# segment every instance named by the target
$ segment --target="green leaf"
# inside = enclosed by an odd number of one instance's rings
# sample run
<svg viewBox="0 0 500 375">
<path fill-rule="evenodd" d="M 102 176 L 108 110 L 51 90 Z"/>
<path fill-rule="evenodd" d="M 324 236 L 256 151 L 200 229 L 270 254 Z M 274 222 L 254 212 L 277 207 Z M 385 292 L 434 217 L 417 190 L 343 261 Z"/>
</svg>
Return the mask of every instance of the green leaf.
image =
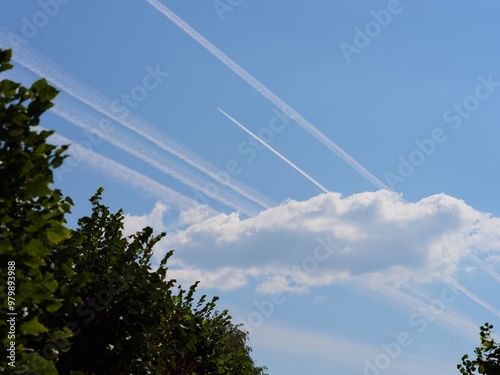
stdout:
<svg viewBox="0 0 500 375">
<path fill-rule="evenodd" d="M 0 72 L 7 70 L 12 68 L 13 66 L 14 65 L 10 64 L 10 60 L 12 55 L 12 50 L 10 49 L 5 50 L 1 49 L 0 50 Z"/>
<path fill-rule="evenodd" d="M 26 245 L 25 249 L 27 250 L 28 254 L 35 257 L 44 255 L 47 251 L 42 241 L 38 239 L 33 239 Z"/>
<path fill-rule="evenodd" d="M 59 301 L 55 301 L 51 303 L 46 307 L 46 309 L 47 311 L 52 313 L 53 312 L 57 311 L 62 305 L 63 304 Z"/>
<path fill-rule="evenodd" d="M 47 232 L 47 236 L 50 242 L 56 244 L 60 242 L 65 239 L 69 238 L 69 237 L 71 233 L 69 229 L 63 226 L 59 226 L 57 227 L 48 229 Z"/>
<path fill-rule="evenodd" d="M 10 241 L 6 239 L 2 239 L 4 240 L 0 240 L 0 253 L 6 253 L 14 250 L 14 249 Z"/>
<path fill-rule="evenodd" d="M 44 101 L 49 101 L 55 98 L 58 92 L 55 88 L 51 86 L 47 83 L 46 79 L 42 78 L 34 83 L 32 86 L 33 90 L 37 92 L 39 96 L 40 99 Z"/>
<path fill-rule="evenodd" d="M 32 268 L 37 268 L 45 263 L 44 259 L 41 257 L 32 257 L 32 258 L 24 260 L 23 263 L 28 266 Z"/>
<path fill-rule="evenodd" d="M 62 268 L 63 271 L 65 276 L 69 278 L 71 278 L 76 275 L 76 272 L 70 267 L 66 264 L 63 264 L 61 268 Z"/>
<path fill-rule="evenodd" d="M 27 322 L 22 324 L 20 328 L 21 332 L 26 335 L 32 335 L 36 336 L 42 333 L 48 332 L 48 329 L 38 321 L 38 317 L 36 315 L 34 318 Z"/>
<path fill-rule="evenodd" d="M 52 273 L 48 273 L 44 275 L 44 278 L 41 284 L 51 292 L 53 292 L 57 289 L 58 285 L 58 282 L 54 279 L 54 275 Z"/>
<path fill-rule="evenodd" d="M 26 194 L 30 197 L 38 197 L 47 195 L 51 193 L 51 189 L 49 189 L 48 185 L 48 181 L 47 181 L 42 177 L 44 176 L 37 176 L 37 177 L 28 183 L 25 187 Z"/>
<path fill-rule="evenodd" d="M 36 375 L 58 375 L 58 372 L 53 362 L 46 359 L 39 354 L 35 352 L 29 354 L 25 357 L 30 369 L 36 369 Z"/>
<path fill-rule="evenodd" d="M 12 126 L 9 130 L 9 136 L 13 137 L 17 137 L 23 134 L 25 130 L 24 128 L 20 127 L 12 128 Z"/>
</svg>

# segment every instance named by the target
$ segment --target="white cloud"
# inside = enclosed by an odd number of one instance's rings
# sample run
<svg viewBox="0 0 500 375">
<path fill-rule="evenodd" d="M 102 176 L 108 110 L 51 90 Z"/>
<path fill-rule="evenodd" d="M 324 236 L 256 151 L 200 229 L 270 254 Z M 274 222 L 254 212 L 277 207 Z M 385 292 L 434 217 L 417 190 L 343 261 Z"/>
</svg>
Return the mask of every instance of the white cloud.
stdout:
<svg viewBox="0 0 500 375">
<path fill-rule="evenodd" d="M 203 205 L 199 205 L 184 211 L 180 212 L 178 220 L 176 225 L 183 226 L 189 224 L 189 225 L 198 223 L 203 221 L 207 219 L 211 216 L 213 216 L 213 210 L 208 207 L 209 206 Z"/>
<path fill-rule="evenodd" d="M 163 217 L 168 208 L 167 206 L 160 202 L 156 202 L 154 207 L 150 214 L 137 216 L 128 214 L 124 215 L 124 235 L 130 235 L 142 230 L 144 228 L 148 226 L 154 229 L 157 234 L 165 231 L 165 227 L 163 221 Z"/>
<path fill-rule="evenodd" d="M 246 285 L 246 277 L 250 274 L 249 270 L 242 270 L 227 268 L 222 268 L 214 272 L 197 269 L 169 269 L 168 274 L 168 279 L 175 279 L 182 286 L 191 285 L 196 281 L 201 280 L 203 281 L 203 287 L 208 288 L 216 288 L 220 290 L 231 290 Z"/>
<path fill-rule="evenodd" d="M 193 215 L 198 218 L 188 227 L 167 235 L 162 242 L 163 249 L 177 249 L 172 261 L 183 269 L 176 273 L 190 282 L 189 276 L 203 280 L 202 285 L 227 289 L 236 288 L 245 284 L 248 277 L 254 277 L 259 281 L 258 291 L 265 293 L 284 291 L 304 292 L 309 287 L 356 279 L 383 280 L 398 284 L 407 281 L 426 282 L 445 278 L 455 273 L 463 256 L 470 250 L 496 252 L 500 250 L 499 219 L 477 211 L 460 200 L 443 194 L 435 195 L 414 203 L 404 202 L 399 195 L 386 191 L 360 193 L 345 198 L 335 193 L 322 194 L 305 201 L 289 201 L 277 207 L 266 210 L 252 218 L 242 219 L 235 213 L 210 217 Z M 165 251 L 159 250 L 156 255 L 160 258 Z"/>
</svg>

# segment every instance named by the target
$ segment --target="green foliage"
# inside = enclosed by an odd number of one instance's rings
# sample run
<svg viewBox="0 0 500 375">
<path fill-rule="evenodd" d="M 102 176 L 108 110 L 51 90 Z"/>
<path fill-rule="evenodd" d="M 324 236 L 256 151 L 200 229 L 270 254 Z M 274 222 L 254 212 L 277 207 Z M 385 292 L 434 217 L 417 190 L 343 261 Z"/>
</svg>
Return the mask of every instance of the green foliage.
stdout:
<svg viewBox="0 0 500 375">
<path fill-rule="evenodd" d="M 3 354 L 12 341 L 16 343 L 16 371 L 23 373 L 37 366 L 36 374 L 56 374 L 54 363 L 58 355 L 57 351 L 50 353 L 49 360 L 42 356 L 43 348 L 54 347 L 54 342 L 50 335 L 44 334 L 50 331 L 54 336 L 69 336 L 70 332 L 62 326 L 49 326 L 50 318 L 63 305 L 78 302 L 71 293 L 63 294 L 62 290 L 75 290 L 78 282 L 65 276 L 62 270 L 73 267 L 75 263 L 67 256 L 70 231 L 65 225 L 65 214 L 69 213 L 72 203 L 69 198 L 64 198 L 60 191 L 50 188 L 53 181 L 52 170 L 61 165 L 66 147 L 57 147 L 47 143 L 47 138 L 53 133 L 49 131 L 37 131 L 41 115 L 50 108 L 57 91 L 42 78 L 28 88 L 4 78 L 0 83 L 0 261 L 2 265 L 0 273 L 1 280 L 7 280 L 8 272 L 6 265 L 15 262 L 15 278 L 15 294 L 11 312 L 16 312 L 15 338 L 9 339 L 6 333 L 8 327 L 4 318 L 0 322 Z M 11 50 L 0 50 L 0 71 L 10 69 Z M 13 368 L 5 364 L 4 355 L 0 367 L 2 373 L 13 372 Z M 7 301 L 8 291 L 4 288 L 0 288 L 0 301 Z M 7 313 L 7 302 L 0 305 L 0 315 L 5 317 Z"/>
<path fill-rule="evenodd" d="M 166 272 L 165 263 L 153 272 L 150 261 L 153 254 L 153 247 L 164 235 L 152 237 L 152 228 L 146 228 L 127 239 L 122 236 L 123 216 L 121 211 L 113 215 L 109 209 L 100 203 L 102 188 L 91 199 L 93 207 L 92 216 L 79 219 L 79 228 L 73 233 L 78 240 L 73 255 L 77 260 L 75 273 L 89 275 L 90 281 L 77 292 L 84 302 L 72 310 L 71 321 L 64 322 L 75 327 L 75 337 L 71 339 L 71 350 L 62 355 L 57 367 L 63 374 L 75 369 L 87 373 L 98 373 L 109 374 L 125 372 L 142 373 L 154 372 L 154 365 L 157 355 L 150 350 L 150 342 L 158 335 L 157 326 L 163 315 L 172 310 L 172 301 L 169 290 L 173 282 L 164 282 Z"/>
<path fill-rule="evenodd" d="M 265 374 L 264 368 L 255 367 L 249 355 L 251 349 L 246 345 L 247 335 L 232 324 L 227 310 L 220 314 L 215 311 L 216 296 L 208 303 L 203 295 L 195 305 L 194 299 L 197 283 L 187 291 L 178 286 L 178 293 L 173 293 L 174 280 L 166 280 L 168 260 L 174 252 L 169 251 L 154 271 L 151 262 L 153 248 L 164 235 L 152 236 L 152 229 L 148 227 L 127 238 L 123 237 L 123 214 L 120 210 L 114 215 L 101 202 L 102 188 L 91 199 L 93 207 L 92 216 L 79 219 L 79 229 L 73 233 L 78 239 L 73 256 L 77 258 L 76 273 L 91 275 L 90 280 L 78 293 L 84 303 L 75 309 L 71 322 L 63 322 L 74 327 L 75 336 L 70 339 L 72 349 L 62 354 L 57 366 L 61 373 L 77 370 L 87 374 L 102 374 L 141 373 L 186 375 L 201 374 L 226 374 L 259 375 Z"/>
<path fill-rule="evenodd" d="M 168 251 L 157 267 L 152 266 L 153 248 L 165 234 L 155 236 L 149 226 L 129 237 L 123 237 L 123 212 L 112 213 L 101 203 L 103 188 L 91 198 L 92 215 L 80 219 L 76 231 L 66 228 L 65 215 L 69 213 L 73 202 L 52 186 L 54 170 L 63 164 L 65 147 L 56 147 L 46 141 L 53 132 L 37 130 L 42 114 L 51 107 L 57 91 L 42 79 L 27 88 L 9 80 L 0 81 L 0 242 L 1 280 L 8 280 L 9 272 L 16 272 L 10 290 L 0 288 L 0 316 L 7 317 L 9 293 L 15 292 L 16 329 L 14 340 L 8 337 L 9 325 L 5 318 L 0 321 L 3 354 L 15 340 L 16 368 L 9 366 L 4 355 L 0 364 L 0 373 L 49 375 L 62 374 L 82 375 L 89 374 L 151 374 L 200 375 L 219 374 L 266 375 L 265 368 L 256 366 L 250 356 L 247 333 L 232 323 L 227 311 L 215 311 L 217 297 L 206 303 L 206 295 L 194 302 L 197 283 L 186 291 L 179 287 L 173 292 L 175 281 L 167 279 L 167 263 L 174 251 Z M 0 72 L 11 68 L 11 51 L 0 50 Z"/>
<path fill-rule="evenodd" d="M 481 346 L 476 348 L 474 352 L 476 356 L 472 361 L 467 354 L 462 357 L 462 364 L 456 366 L 460 370 L 461 374 L 468 375 L 472 375 L 476 373 L 476 370 L 479 374 L 494 375 L 500 375 L 500 346 L 491 336 L 492 325 L 488 323 L 484 323 L 486 324 L 480 327 L 480 332 Z"/>
<path fill-rule="evenodd" d="M 206 295 L 202 296 L 194 308 L 194 294 L 197 283 L 186 292 L 180 289 L 179 293 L 174 297 L 175 309 L 172 314 L 165 316 L 161 323 L 162 340 L 164 344 L 160 362 L 161 373 L 170 375 L 217 374 L 266 375 L 266 367 L 256 367 L 250 356 L 251 349 L 246 344 L 248 339 L 247 333 L 241 330 L 239 326 L 233 324 L 227 310 L 220 313 L 215 310 L 217 297 L 213 298 L 211 302 L 205 303 Z"/>
</svg>

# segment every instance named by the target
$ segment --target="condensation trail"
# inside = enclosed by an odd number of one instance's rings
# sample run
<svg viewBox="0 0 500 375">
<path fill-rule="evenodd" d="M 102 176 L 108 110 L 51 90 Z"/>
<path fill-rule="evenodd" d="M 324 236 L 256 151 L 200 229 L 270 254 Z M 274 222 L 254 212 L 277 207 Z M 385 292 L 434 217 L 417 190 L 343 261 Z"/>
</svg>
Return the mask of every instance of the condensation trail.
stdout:
<svg viewBox="0 0 500 375">
<path fill-rule="evenodd" d="M 70 144 L 69 149 L 73 155 L 78 155 L 83 163 L 89 164 L 94 168 L 101 171 L 107 175 L 126 183 L 127 186 L 132 186 L 137 189 L 142 190 L 154 195 L 168 203 L 181 209 L 189 209 L 195 207 L 201 207 L 202 205 L 190 198 L 163 185 L 155 180 L 91 150 L 84 147 L 80 147 L 69 139 L 59 134 L 55 133 L 50 136 L 50 140 L 60 145 L 66 144 Z M 205 208 L 215 215 L 218 212 L 208 207 Z"/>
<path fill-rule="evenodd" d="M 150 165 L 164 173 L 169 175 L 186 185 L 203 192 L 208 196 L 227 206 L 237 210 L 250 216 L 256 215 L 259 211 L 255 204 L 250 205 L 246 202 L 238 195 L 231 191 L 226 191 L 212 192 L 211 189 L 204 189 L 210 182 L 195 174 L 179 163 L 166 157 L 145 144 L 126 135 L 119 129 L 113 129 L 112 133 L 100 130 L 98 125 L 102 118 L 88 111 L 84 111 L 74 104 L 63 95 L 59 95 L 55 100 L 56 105 L 49 110 L 51 112 L 80 128 L 87 131 L 94 136 L 102 139 Z M 30 81 L 26 74 L 15 71 L 7 73 L 10 78 L 26 83 Z"/>
<path fill-rule="evenodd" d="M 372 174 L 358 162 L 327 137 L 318 129 L 280 98 L 215 46 L 158 0 L 146 0 L 160 12 L 174 23 L 228 67 L 236 74 L 282 111 L 339 157 L 364 178 L 376 187 L 380 189 L 391 190 L 389 187 Z"/>
<path fill-rule="evenodd" d="M 12 59 L 39 76 L 45 78 L 60 89 L 76 99 L 86 104 L 98 112 L 110 118 L 148 140 L 164 150 L 172 154 L 217 181 L 223 186 L 227 186 L 241 195 L 264 208 L 274 207 L 276 203 L 263 196 L 255 190 L 232 178 L 228 180 L 220 176 L 222 171 L 183 146 L 168 136 L 154 129 L 152 125 L 138 116 L 130 114 L 126 116 L 120 115 L 113 111 L 113 102 L 104 96 L 68 74 L 56 64 L 35 52 L 30 48 L 20 44 L 12 45 L 8 32 L 0 27 L 0 47 L 14 48 L 14 53 Z"/>
<path fill-rule="evenodd" d="M 500 318 L 500 311 L 489 304 L 471 292 L 463 286 L 456 281 L 453 281 L 453 286 L 455 287 L 472 300 L 481 306 L 495 315 L 499 318 Z"/>
<path fill-rule="evenodd" d="M 423 299 L 428 301 L 425 302 L 400 290 L 396 287 L 389 285 L 378 283 L 375 285 L 371 285 L 371 288 L 378 293 L 381 293 L 396 300 L 415 312 L 420 313 L 422 308 L 429 308 L 429 301 L 433 300 L 427 296 L 422 296 Z M 457 313 L 452 313 L 446 309 L 439 314 L 441 324 L 444 324 L 456 329 L 463 334 L 467 331 L 467 337 L 475 337 L 477 328 L 475 323 Z"/>
<path fill-rule="evenodd" d="M 285 102 L 220 50 L 158 0 L 146 0 L 160 12 L 174 23 L 228 67 L 236 74 L 287 115 L 294 120 L 307 131 L 343 160 L 363 177 L 377 188 L 381 189 L 392 190 L 386 185 L 367 170 L 353 158 L 327 137 L 313 125 Z M 471 295 L 471 299 L 484 306 L 475 299 L 481 301 L 477 297 L 473 298 L 471 292 L 467 291 Z"/>
<path fill-rule="evenodd" d="M 211 198 L 223 204 L 247 215 L 253 216 L 260 211 L 257 207 L 250 207 L 250 205 L 242 200 L 241 196 L 231 191 L 220 190 L 219 193 L 206 188 L 210 182 L 193 173 L 178 163 L 171 160 L 142 142 L 127 137 L 124 133 L 117 129 L 115 129 L 112 134 L 105 132 L 99 132 L 97 136 L 100 136 L 109 143 L 123 150 L 129 154 L 145 162 L 163 173 L 167 174 L 186 185 L 192 188 L 202 192 Z M 86 113 L 64 99 L 59 98 L 57 105 L 50 109 L 50 111 L 79 127 L 88 131 L 98 129 L 97 124 L 101 119 L 94 115 Z"/>
<path fill-rule="evenodd" d="M 500 275 L 482 260 L 471 252 L 470 251 L 467 255 L 470 259 L 480 267 L 495 280 L 500 283 Z"/>
<path fill-rule="evenodd" d="M 322 190 L 326 193 L 330 192 L 324 187 L 305 172 L 277 151 L 256 135 L 249 130 L 243 125 L 226 113 L 222 109 L 218 108 L 218 110 L 222 113 L 234 123 L 254 138 L 271 151 L 276 155 L 306 178 L 311 182 Z"/>
</svg>

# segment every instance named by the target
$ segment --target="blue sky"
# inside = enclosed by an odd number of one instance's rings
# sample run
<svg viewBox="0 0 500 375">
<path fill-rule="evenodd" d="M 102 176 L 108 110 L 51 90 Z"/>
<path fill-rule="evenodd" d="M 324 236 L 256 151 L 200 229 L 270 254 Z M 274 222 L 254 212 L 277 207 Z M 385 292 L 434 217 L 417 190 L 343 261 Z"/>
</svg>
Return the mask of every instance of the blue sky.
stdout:
<svg viewBox="0 0 500 375">
<path fill-rule="evenodd" d="M 5 75 L 27 84 L 42 75 L 61 90 L 54 109 L 45 116 L 43 126 L 58 131 L 53 142 L 72 143 L 71 155 L 55 182 L 76 204 L 69 224 L 89 212 L 88 198 L 102 185 L 106 204 L 125 211 L 128 232 L 147 225 L 169 233 L 157 249 L 157 260 L 169 248 L 176 248 L 171 273 L 185 286 L 200 278 L 203 293 L 220 295 L 220 307 L 229 309 L 235 319 L 247 325 L 256 362 L 268 366 L 271 374 L 455 374 L 460 357 L 478 342 L 477 327 L 486 321 L 498 325 L 500 268 L 499 136 L 500 56 L 497 46 L 499 4 L 494 1 L 467 2 L 383 1 L 357 2 L 318 0 L 256 3 L 247 0 L 99 2 L 43 0 L 3 4 L 0 14 L 0 47 L 14 46 L 15 70 Z M 289 161 L 283 161 L 218 111 L 218 107 L 259 136 Z M 290 166 L 291 162 L 328 190 L 328 195 Z M 351 158 L 348 163 L 339 158 L 337 145 Z M 381 183 L 393 191 L 379 189 Z"/>
</svg>

